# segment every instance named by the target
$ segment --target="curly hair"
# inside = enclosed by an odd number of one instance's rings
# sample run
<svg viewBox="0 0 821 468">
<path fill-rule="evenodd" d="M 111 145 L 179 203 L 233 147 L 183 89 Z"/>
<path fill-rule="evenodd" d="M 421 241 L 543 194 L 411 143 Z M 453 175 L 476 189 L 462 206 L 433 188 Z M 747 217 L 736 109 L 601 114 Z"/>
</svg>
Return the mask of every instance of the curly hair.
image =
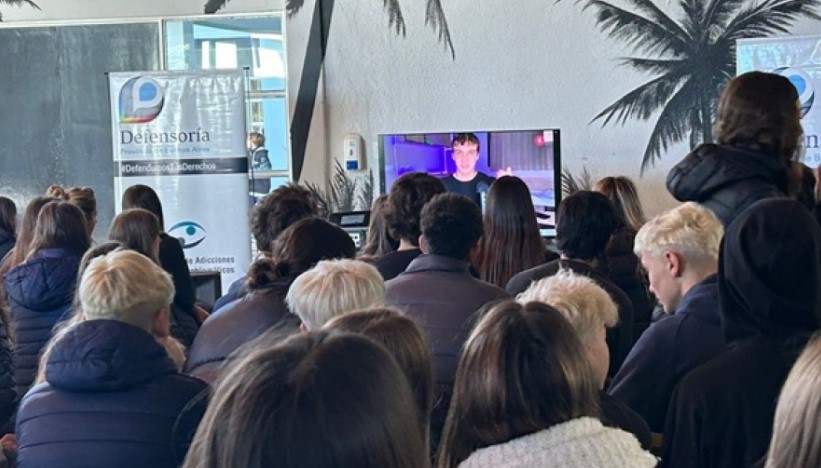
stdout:
<svg viewBox="0 0 821 468">
<path fill-rule="evenodd" d="M 451 193 L 445 193 L 434 196 L 423 208 L 421 216 L 421 232 L 425 239 L 426 253 L 445 256 L 462 260 L 467 259 L 469 253 L 482 236 L 484 231 L 481 211 L 478 206 L 470 199 L 462 195 Z"/>
<path fill-rule="evenodd" d="M 295 184 L 288 184 L 279 187 L 262 199 L 252 210 L 250 216 L 251 229 L 259 251 L 270 252 L 272 248 L 272 243 L 281 232 L 299 220 L 316 215 L 317 208 L 310 192 L 305 188 Z"/>
<path fill-rule="evenodd" d="M 426 173 L 417 172 L 404 174 L 393 183 L 389 194 L 388 205 L 385 215 L 389 233 L 394 239 L 404 240 L 417 247 L 420 233 L 420 216 L 422 209 L 435 195 L 443 193 L 447 190 L 442 181 Z"/>
</svg>

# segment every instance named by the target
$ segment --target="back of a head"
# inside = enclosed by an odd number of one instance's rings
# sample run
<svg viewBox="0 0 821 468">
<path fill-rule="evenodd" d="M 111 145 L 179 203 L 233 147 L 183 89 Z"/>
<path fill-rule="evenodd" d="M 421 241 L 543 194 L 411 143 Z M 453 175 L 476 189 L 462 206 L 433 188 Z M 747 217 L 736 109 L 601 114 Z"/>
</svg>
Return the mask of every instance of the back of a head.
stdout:
<svg viewBox="0 0 821 468">
<path fill-rule="evenodd" d="M 655 217 L 649 221 L 638 231 L 634 243 L 634 252 L 640 256 L 645 252 L 656 256 L 661 255 L 666 251 L 674 251 L 683 257 L 689 265 L 714 270 L 717 264 L 720 244 L 725 231 L 721 222 L 712 211 L 694 202 L 687 202 Z"/>
<path fill-rule="evenodd" d="M 471 250 L 477 243 L 482 236 L 484 231 L 481 211 L 474 201 L 464 196 L 452 193 L 444 193 L 435 196 L 426 204 L 422 210 L 420 225 L 425 244 L 425 253 L 444 256 L 462 260 L 466 260 Z"/>
<path fill-rule="evenodd" d="M 299 220 L 316 215 L 317 208 L 310 192 L 305 188 L 295 184 L 288 184 L 279 187 L 263 198 L 253 208 L 250 215 L 251 230 L 259 250 L 265 252 L 270 252 L 273 241 L 286 229 Z"/>
<path fill-rule="evenodd" d="M 394 239 L 403 240 L 414 246 L 418 246 L 418 240 L 420 233 L 420 220 L 422 208 L 436 195 L 444 193 L 446 189 L 442 181 L 428 174 L 417 172 L 404 174 L 395 181 L 390 189 L 388 206 L 385 216 L 389 233 Z"/>
<path fill-rule="evenodd" d="M 138 252 L 159 263 L 155 250 L 155 245 L 159 238 L 160 232 L 160 226 L 158 218 L 148 210 L 140 208 L 134 208 L 125 210 L 115 217 L 110 227 L 108 236 L 110 240 L 121 242 L 128 248 Z"/>
<path fill-rule="evenodd" d="M 609 176 L 598 181 L 594 186 L 593 190 L 606 196 L 613 204 L 620 216 L 629 227 L 636 231 L 641 228 L 645 221 L 645 217 L 637 191 L 635 184 L 629 178 L 622 176 L 613 177 Z"/>
<path fill-rule="evenodd" d="M 159 222 L 161 231 L 164 231 L 164 220 L 162 204 L 156 192 L 150 186 L 139 184 L 128 187 L 123 194 L 121 206 L 123 210 L 135 208 L 141 208 L 147 210 L 155 215 Z"/>
<path fill-rule="evenodd" d="M 46 196 L 33 198 L 26 207 L 17 237 L 16 245 L 3 261 L 0 267 L 0 277 L 23 262 L 28 254 L 31 246 L 38 216 L 42 208 L 48 203 L 56 199 Z"/>
<path fill-rule="evenodd" d="M 787 339 L 811 334 L 818 328 L 821 315 L 821 227 L 801 203 L 787 199 L 767 199 L 754 204 L 737 217 L 727 230 L 721 248 L 719 263 L 719 293 L 723 332 L 727 343 L 761 335 L 781 339 Z"/>
<path fill-rule="evenodd" d="M 398 247 L 398 240 L 394 239 L 389 233 L 385 216 L 389 205 L 389 198 L 387 194 L 383 194 L 374 201 L 371 208 L 370 217 L 370 221 L 367 236 L 367 243 L 362 248 L 360 252 L 362 257 L 375 258 L 380 258 L 388 253 L 395 251 Z"/>
<path fill-rule="evenodd" d="M 254 290 L 266 288 L 292 280 L 312 267 L 322 260 L 345 258 L 354 258 L 356 251 L 355 245 L 349 235 L 339 227 L 321 218 L 312 217 L 298 221 L 286 229 L 274 242 L 271 258 L 258 260 L 250 267 L 247 279 L 247 288 Z"/>
<path fill-rule="evenodd" d="M 556 235 L 557 246 L 567 257 L 585 260 L 594 260 L 602 257 L 613 233 L 620 226 L 620 219 L 612 203 L 601 193 L 589 191 L 578 191 L 563 199 L 558 208 L 557 214 Z"/>
<path fill-rule="evenodd" d="M 14 236 L 16 235 L 16 228 L 17 224 L 16 220 L 17 214 L 17 209 L 15 203 L 10 199 L 6 197 L 0 196 L 0 230 L 4 231 L 8 234 Z"/>
<path fill-rule="evenodd" d="M 597 390 L 583 346 L 574 329 L 560 313 L 546 304 L 533 302 L 522 305 L 510 300 L 493 306 L 474 328 L 464 347 L 457 372 L 452 400 L 440 448 L 437 467 L 454 468 L 476 450 L 527 435 L 579 417 L 597 415 Z"/>
<path fill-rule="evenodd" d="M 77 254 L 82 254 L 90 247 L 91 241 L 87 228 L 87 221 L 80 209 L 70 202 L 53 201 L 45 204 L 39 212 L 27 258 L 30 259 L 42 250 L 50 248 L 61 248 Z"/>
<path fill-rule="evenodd" d="M 767 457 L 765 468 L 805 468 L 821 466 L 821 433 L 818 429 L 818 422 L 821 417 L 821 338 L 817 335 L 806 347 L 794 365 L 785 383 L 780 395 L 774 419 L 773 434 Z"/>
<path fill-rule="evenodd" d="M 80 305 L 85 319 L 107 319 L 121 321 L 150 331 L 152 319 L 158 310 L 168 307 L 174 297 L 174 287 L 170 276 L 146 256 L 131 250 L 122 250 L 109 253 L 92 259 L 83 273 L 78 291 Z"/>
<path fill-rule="evenodd" d="M 298 316 L 308 330 L 318 330 L 334 317 L 356 310 L 384 305 L 385 289 L 383 278 L 376 268 L 369 264 L 361 261 L 345 259 L 320 261 L 315 267 L 299 275 L 291 285 L 286 296 L 286 303 L 290 311 Z"/>
<path fill-rule="evenodd" d="M 394 309 L 371 309 L 347 313 L 330 321 L 324 328 L 328 330 L 336 330 L 362 334 L 385 346 L 404 372 L 413 391 L 420 415 L 420 425 L 424 440 L 428 440 L 428 429 L 433 400 L 433 371 L 429 345 L 422 329 L 411 319 Z"/>
<path fill-rule="evenodd" d="M 776 74 L 760 72 L 750 72 L 738 76 L 731 80 L 723 92 L 719 102 L 715 132 L 717 143 L 743 147 L 768 153 L 785 162 L 794 158 L 803 132 L 800 121 L 800 113 L 797 102 L 799 97 L 795 87 L 788 78 Z"/>
<path fill-rule="evenodd" d="M 249 468 L 280 466 L 294 468 L 332 467 L 341 468 L 423 468 L 429 465 L 421 435 L 415 426 L 407 423 L 416 413 L 410 389 L 395 361 L 382 346 L 363 336 L 342 333 L 312 332 L 292 337 L 280 345 L 254 351 L 233 366 L 220 381 L 186 458 L 184 467 L 223 468 L 238 466 Z"/>
<path fill-rule="evenodd" d="M 97 205 L 95 191 L 89 187 L 73 187 L 65 189 L 58 185 L 52 185 L 46 190 L 46 195 L 51 197 L 70 202 L 79 208 L 85 217 L 88 229 L 90 233 L 96 220 L 97 214 Z"/>
<path fill-rule="evenodd" d="M 504 176 L 495 180 L 487 193 L 486 206 L 483 220 L 484 230 L 482 241 L 482 256 L 479 266 L 480 275 L 484 280 L 504 288 L 509 279 L 515 274 L 537 265 L 543 263 L 545 249 L 540 233 L 530 192 L 527 186 L 521 179 L 511 176 Z"/>
</svg>

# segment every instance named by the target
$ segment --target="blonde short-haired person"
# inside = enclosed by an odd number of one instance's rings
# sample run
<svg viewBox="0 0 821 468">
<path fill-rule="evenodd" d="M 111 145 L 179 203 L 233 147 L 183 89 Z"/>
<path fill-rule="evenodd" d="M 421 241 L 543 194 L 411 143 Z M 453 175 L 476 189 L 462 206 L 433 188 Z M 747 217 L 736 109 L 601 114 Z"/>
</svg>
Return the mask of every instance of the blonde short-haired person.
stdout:
<svg viewBox="0 0 821 468">
<path fill-rule="evenodd" d="M 668 404 L 677 383 L 687 372 L 723 351 L 723 341 L 719 316 L 718 282 L 717 275 L 719 247 L 723 234 L 723 225 L 710 209 L 689 201 L 646 222 L 638 232 L 634 248 L 648 274 L 651 289 L 667 313 L 673 315 L 652 325 L 640 338 L 611 383 L 608 392 L 644 417 L 653 432 L 659 433 L 663 431 Z"/>
<path fill-rule="evenodd" d="M 303 330 L 317 330 L 335 317 L 351 311 L 385 305 L 385 287 L 383 278 L 375 267 L 362 261 L 345 259 L 319 261 L 313 268 L 298 276 L 291 285 L 286 296 L 286 303 L 290 311 L 301 319 Z"/>
<path fill-rule="evenodd" d="M 175 365 L 157 339 L 169 336 L 168 309 L 175 293 L 171 277 L 148 258 L 134 251 L 115 251 L 91 260 L 83 275 L 78 290 L 79 302 L 84 318 L 63 332 L 52 346 L 46 364 L 45 381 L 33 387 L 22 400 L 16 421 L 19 463 L 23 466 L 61 466 L 176 467 L 184 457 L 186 445 L 198 422 L 196 417 L 178 418 L 185 407 L 207 388 L 200 380 L 178 374 Z M 201 408 L 189 414 L 201 414 Z"/>
<path fill-rule="evenodd" d="M 606 341 L 606 329 L 615 326 L 618 321 L 618 310 L 616 304 L 606 291 L 590 278 L 567 270 L 560 270 L 557 274 L 535 282 L 524 292 L 517 296 L 517 302 L 524 304 L 531 302 L 541 302 L 549 305 L 561 313 L 573 327 L 585 348 L 593 373 L 594 382 L 599 390 L 602 419 L 607 425 L 623 429 L 634 434 L 645 448 L 649 448 L 651 436 L 649 429 L 640 416 L 623 404 L 602 392 L 609 368 L 609 351 Z"/>
</svg>

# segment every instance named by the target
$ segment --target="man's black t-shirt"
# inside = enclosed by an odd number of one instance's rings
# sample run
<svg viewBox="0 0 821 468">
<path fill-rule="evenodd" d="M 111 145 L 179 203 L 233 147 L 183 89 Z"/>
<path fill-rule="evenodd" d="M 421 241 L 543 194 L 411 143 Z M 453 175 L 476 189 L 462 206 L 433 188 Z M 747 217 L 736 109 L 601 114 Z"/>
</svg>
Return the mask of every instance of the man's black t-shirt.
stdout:
<svg viewBox="0 0 821 468">
<path fill-rule="evenodd" d="M 477 172 L 476 176 L 472 180 L 465 182 L 457 180 L 452 174 L 442 179 L 447 191 L 464 195 L 473 200 L 481 207 L 481 194 L 487 191 L 495 178 L 487 175 L 481 172 Z"/>
</svg>

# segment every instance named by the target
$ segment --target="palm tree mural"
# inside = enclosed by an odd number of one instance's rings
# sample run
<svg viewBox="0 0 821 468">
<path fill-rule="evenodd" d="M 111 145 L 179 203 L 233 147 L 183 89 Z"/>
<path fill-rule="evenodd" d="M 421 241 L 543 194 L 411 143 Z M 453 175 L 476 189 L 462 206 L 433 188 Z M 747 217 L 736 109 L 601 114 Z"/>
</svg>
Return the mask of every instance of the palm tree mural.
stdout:
<svg viewBox="0 0 821 468">
<path fill-rule="evenodd" d="M 0 5 L 4 4 L 8 5 L 17 6 L 21 6 L 26 5 L 35 8 L 39 10 L 40 8 L 34 1 L 30 0 L 0 0 Z M 0 11 L 0 21 L 2 21 L 2 14 Z"/>
<path fill-rule="evenodd" d="M 604 0 L 588 0 L 584 8 L 595 9 L 597 25 L 611 37 L 626 43 L 643 56 L 622 58 L 622 64 L 653 76 L 651 80 L 632 90 L 595 116 L 592 121 L 602 120 L 602 126 L 613 123 L 625 124 L 629 119 L 648 120 L 660 109 L 659 114 L 644 153 L 641 166 L 642 173 L 659 159 L 669 146 L 689 138 L 690 147 L 713 140 L 712 124 L 720 91 L 735 72 L 735 43 L 737 39 L 769 36 L 778 33 L 787 33 L 791 25 L 800 18 L 821 19 L 819 12 L 820 0 L 677 0 L 682 16 L 676 21 L 651 0 L 626 0 L 629 7 L 623 8 Z"/>
</svg>

